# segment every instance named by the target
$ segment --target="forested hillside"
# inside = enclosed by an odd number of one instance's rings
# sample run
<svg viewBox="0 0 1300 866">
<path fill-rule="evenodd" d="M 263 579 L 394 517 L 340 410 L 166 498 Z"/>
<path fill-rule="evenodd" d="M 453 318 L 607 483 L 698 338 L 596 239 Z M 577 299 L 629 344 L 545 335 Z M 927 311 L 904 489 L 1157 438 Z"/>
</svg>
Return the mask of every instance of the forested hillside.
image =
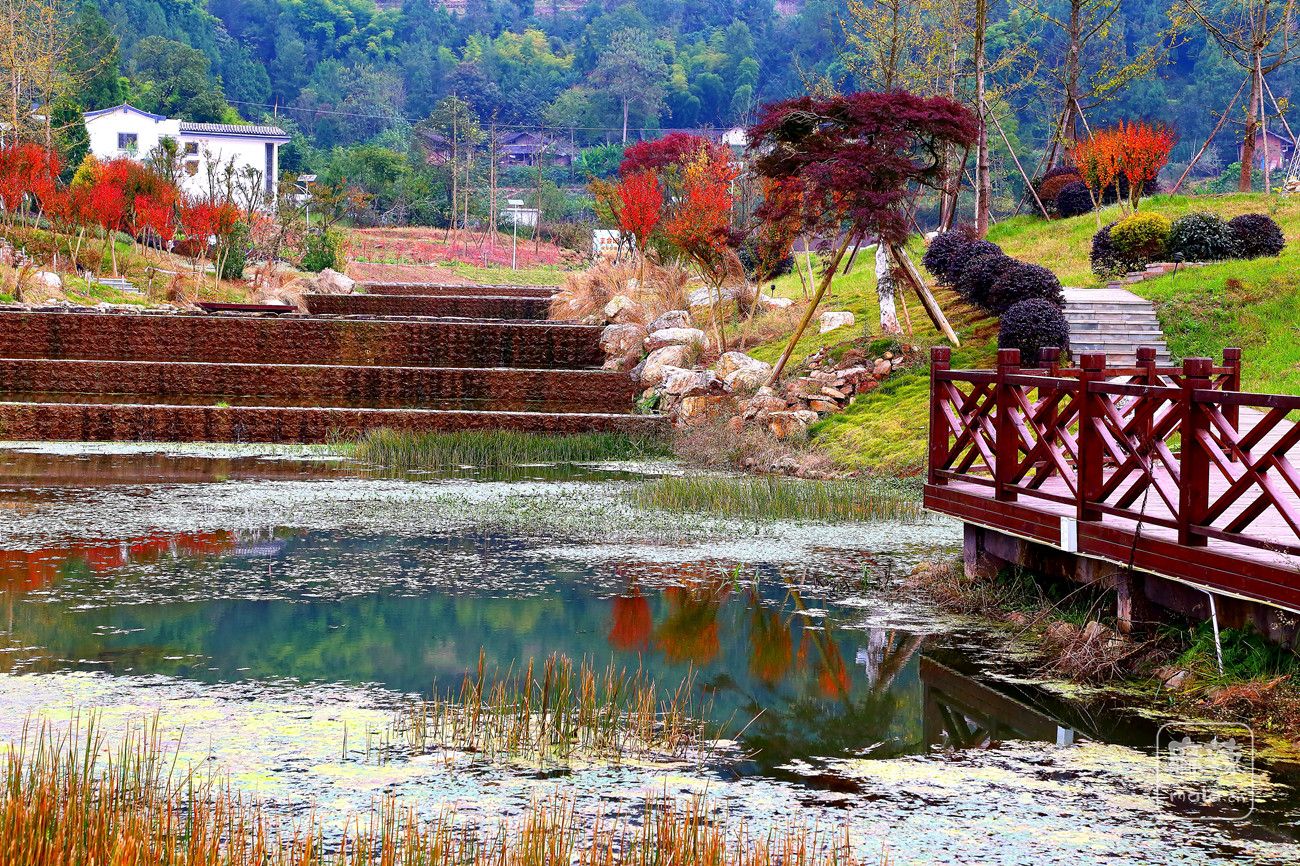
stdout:
<svg viewBox="0 0 1300 866">
<path fill-rule="evenodd" d="M 412 128 L 452 93 L 465 101 L 482 127 L 548 129 L 577 148 L 655 135 L 672 128 L 726 127 L 747 122 L 758 104 L 815 88 L 849 89 L 894 84 L 918 90 L 967 92 L 973 86 L 970 17 L 974 4 L 953 0 L 811 0 L 776 4 L 771 0 L 651 0 L 635 3 L 556 4 L 547 0 L 466 0 L 452 13 L 435 0 L 209 0 L 85 0 L 77 25 L 103 68 L 81 90 L 80 108 L 97 108 L 128 99 L 141 108 L 195 120 L 274 118 L 296 135 L 284 156 L 284 168 L 353 178 L 382 199 L 433 201 L 438 177 L 413 178 Z M 1029 171 L 1037 164 L 1062 108 L 1071 9 L 1092 32 L 1082 44 L 1076 86 L 1087 124 L 1138 118 L 1169 123 L 1180 135 L 1171 166 L 1179 170 L 1201 143 L 1245 77 L 1187 12 L 1181 0 L 996 0 L 990 8 L 985 50 L 990 105 Z M 994 203 L 1010 210 L 1023 186 L 1000 135 L 993 138 Z M 1197 171 L 1212 178 L 1235 160 L 1242 114 L 1239 109 Z M 914 73 L 895 83 L 876 79 L 882 50 L 908 53 Z M 596 151 L 564 177 L 575 183 L 608 171 L 617 160 Z M 1297 67 L 1285 65 L 1268 76 L 1273 91 L 1284 106 L 1296 83 Z M 437 221 L 429 207 L 399 207 L 405 218 Z"/>
</svg>

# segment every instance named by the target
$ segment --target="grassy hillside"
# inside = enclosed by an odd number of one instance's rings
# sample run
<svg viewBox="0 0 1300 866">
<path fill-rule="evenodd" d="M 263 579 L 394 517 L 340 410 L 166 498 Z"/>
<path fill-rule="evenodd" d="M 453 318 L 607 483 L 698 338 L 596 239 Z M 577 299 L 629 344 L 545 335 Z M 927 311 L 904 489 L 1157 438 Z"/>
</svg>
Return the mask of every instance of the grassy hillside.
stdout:
<svg viewBox="0 0 1300 866">
<path fill-rule="evenodd" d="M 1289 244 L 1278 259 L 1223 262 L 1134 285 L 1133 290 L 1154 302 L 1174 357 L 1218 356 L 1226 345 L 1245 349 L 1244 383 L 1251 390 L 1300 394 L 1300 196 L 1231 195 L 1217 196 L 1158 196 L 1143 202 L 1141 208 L 1173 217 L 1204 209 L 1228 218 L 1246 212 L 1265 212 L 1279 222 Z M 928 372 L 918 367 L 897 374 L 878 390 L 855 401 L 844 413 L 826 418 L 813 427 L 814 439 L 844 466 L 877 473 L 904 474 L 919 472 L 923 468 L 928 410 Z M 1107 208 L 1099 214 L 1051 222 L 1022 215 L 993 226 L 988 236 L 1010 255 L 1051 268 L 1067 286 L 1094 287 L 1102 282 L 1091 273 L 1088 257 L 1091 239 L 1098 227 L 1119 217 L 1118 208 Z M 857 316 L 857 325 L 822 335 L 810 334 L 801 341 L 794 356 L 796 362 L 823 345 L 835 346 L 876 332 L 879 317 L 871 261 L 865 259 L 850 275 L 837 277 L 823 309 L 850 310 Z M 964 305 L 948 292 L 940 297 L 964 344 L 953 356 L 956 366 L 988 366 L 996 350 L 996 324 Z M 906 339 L 924 347 L 942 342 L 913 298 L 911 307 L 914 336 Z M 778 293 L 802 298 L 801 281 L 791 274 L 778 282 Z M 760 358 L 774 361 L 785 343 L 773 339 L 751 351 Z"/>
</svg>

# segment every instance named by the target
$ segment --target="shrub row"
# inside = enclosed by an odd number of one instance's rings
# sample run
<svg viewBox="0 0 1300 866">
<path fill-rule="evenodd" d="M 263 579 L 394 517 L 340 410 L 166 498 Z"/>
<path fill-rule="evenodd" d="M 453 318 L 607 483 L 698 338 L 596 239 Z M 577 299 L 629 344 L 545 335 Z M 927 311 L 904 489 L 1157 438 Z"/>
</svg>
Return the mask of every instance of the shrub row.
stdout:
<svg viewBox="0 0 1300 866">
<path fill-rule="evenodd" d="M 996 244 L 973 238 L 969 232 L 958 229 L 937 236 L 931 242 L 923 258 L 923 264 L 940 282 L 950 286 L 965 300 L 987 312 L 1001 316 L 999 348 L 1020 348 L 1025 365 L 1036 363 L 1040 348 L 1052 346 L 1068 352 L 1068 326 L 1060 309 L 1064 299 L 1060 281 L 1048 268 L 1007 257 Z"/>
<path fill-rule="evenodd" d="M 1237 258 L 1254 258 L 1279 255 L 1286 242 L 1278 224 L 1265 214 L 1244 214 L 1226 222 L 1213 213 L 1194 212 L 1170 221 L 1159 214 L 1139 213 L 1105 226 L 1093 237 L 1090 254 L 1092 270 L 1100 277 L 1109 277 L 1144 268 L 1152 262 L 1171 260 L 1180 261 L 1216 261 Z"/>
</svg>

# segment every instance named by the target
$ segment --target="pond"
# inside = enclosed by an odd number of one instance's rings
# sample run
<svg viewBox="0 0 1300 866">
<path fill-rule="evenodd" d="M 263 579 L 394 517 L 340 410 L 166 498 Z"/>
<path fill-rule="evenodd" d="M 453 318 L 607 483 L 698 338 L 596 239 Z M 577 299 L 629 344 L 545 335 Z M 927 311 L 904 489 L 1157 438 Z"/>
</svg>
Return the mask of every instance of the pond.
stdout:
<svg viewBox="0 0 1300 866">
<path fill-rule="evenodd" d="M 1246 821 L 1226 821 L 1161 805 L 1154 722 L 1102 699 L 1071 699 L 1033 682 L 1032 670 L 997 634 L 938 612 L 900 589 L 900 578 L 920 559 L 954 554 L 960 527 L 937 518 L 838 525 L 735 520 L 638 509 L 628 492 L 648 476 L 682 471 L 669 463 L 548 466 L 391 477 L 312 448 L 9 445 L 0 449 L 0 738 L 13 741 L 33 716 L 62 723 L 93 710 L 107 731 L 153 718 L 186 760 L 207 766 L 279 811 L 339 822 L 388 793 L 429 811 L 446 805 L 487 818 L 515 816 L 535 800 L 560 791 L 586 816 L 635 813 L 649 796 L 707 792 L 710 802 L 755 826 L 843 826 L 868 862 L 925 863 L 1300 862 L 1296 825 L 1300 810 L 1289 769 L 1260 766 L 1248 777 L 1256 808 Z M 413 699 L 457 692 L 469 671 L 519 671 L 554 654 L 641 671 L 668 695 L 686 681 L 692 704 L 735 743 L 691 761 L 581 760 L 550 767 L 524 761 L 444 760 L 378 748 L 397 713 Z"/>
</svg>

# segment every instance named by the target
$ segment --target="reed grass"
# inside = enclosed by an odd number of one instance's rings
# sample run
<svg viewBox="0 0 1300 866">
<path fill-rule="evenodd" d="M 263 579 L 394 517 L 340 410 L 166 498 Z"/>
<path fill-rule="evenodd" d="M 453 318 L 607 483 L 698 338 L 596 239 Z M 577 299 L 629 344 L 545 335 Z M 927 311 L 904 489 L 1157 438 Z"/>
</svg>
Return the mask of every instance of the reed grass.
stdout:
<svg viewBox="0 0 1300 866">
<path fill-rule="evenodd" d="M 571 798 L 560 795 L 534 802 L 521 818 L 476 824 L 460 820 L 454 809 L 444 808 L 428 820 L 390 796 L 379 799 L 369 813 L 349 816 L 340 830 L 327 833 L 315 815 L 293 823 L 277 817 L 228 788 L 178 767 L 176 753 L 160 745 L 156 723 L 130 733 L 113 749 L 93 724 L 58 732 L 47 726 L 29 729 L 6 751 L 0 800 L 0 862 L 9 866 L 467 866 L 857 866 L 847 834 L 793 826 L 753 834 L 745 825 L 730 825 L 701 795 L 680 803 L 667 797 L 647 799 L 643 813 L 629 821 L 585 823 Z"/>
<path fill-rule="evenodd" d="M 670 692 L 665 692 L 641 669 L 629 670 L 612 662 L 601 668 L 585 659 L 576 665 L 566 656 L 553 654 L 539 664 L 531 657 L 521 672 L 488 670 L 482 653 L 476 670 L 465 676 L 455 697 L 439 697 L 412 702 L 398 713 L 375 753 L 384 758 L 395 753 L 422 754 L 451 750 L 486 761 L 525 760 L 548 764 L 568 764 L 578 758 L 616 763 L 625 760 L 680 760 L 704 758 L 711 753 L 716 729 L 707 721 L 712 707 L 695 703 L 695 677 L 692 671 Z"/>
<path fill-rule="evenodd" d="M 503 431 L 470 431 L 447 433 L 417 433 L 379 429 L 369 433 L 352 444 L 354 457 L 393 469 L 452 469 L 466 466 L 483 467 L 514 466 L 531 463 L 573 463 L 666 457 L 672 453 L 670 444 L 660 437 L 613 433 L 594 433 L 567 435 L 548 435 Z"/>
<path fill-rule="evenodd" d="M 814 481 L 773 476 L 751 477 L 707 476 L 665 476 L 643 483 L 629 494 L 638 506 L 680 513 L 707 513 L 760 520 L 870 521 L 887 520 L 910 522 L 922 520 L 924 511 L 914 495 L 873 481 Z"/>
</svg>

